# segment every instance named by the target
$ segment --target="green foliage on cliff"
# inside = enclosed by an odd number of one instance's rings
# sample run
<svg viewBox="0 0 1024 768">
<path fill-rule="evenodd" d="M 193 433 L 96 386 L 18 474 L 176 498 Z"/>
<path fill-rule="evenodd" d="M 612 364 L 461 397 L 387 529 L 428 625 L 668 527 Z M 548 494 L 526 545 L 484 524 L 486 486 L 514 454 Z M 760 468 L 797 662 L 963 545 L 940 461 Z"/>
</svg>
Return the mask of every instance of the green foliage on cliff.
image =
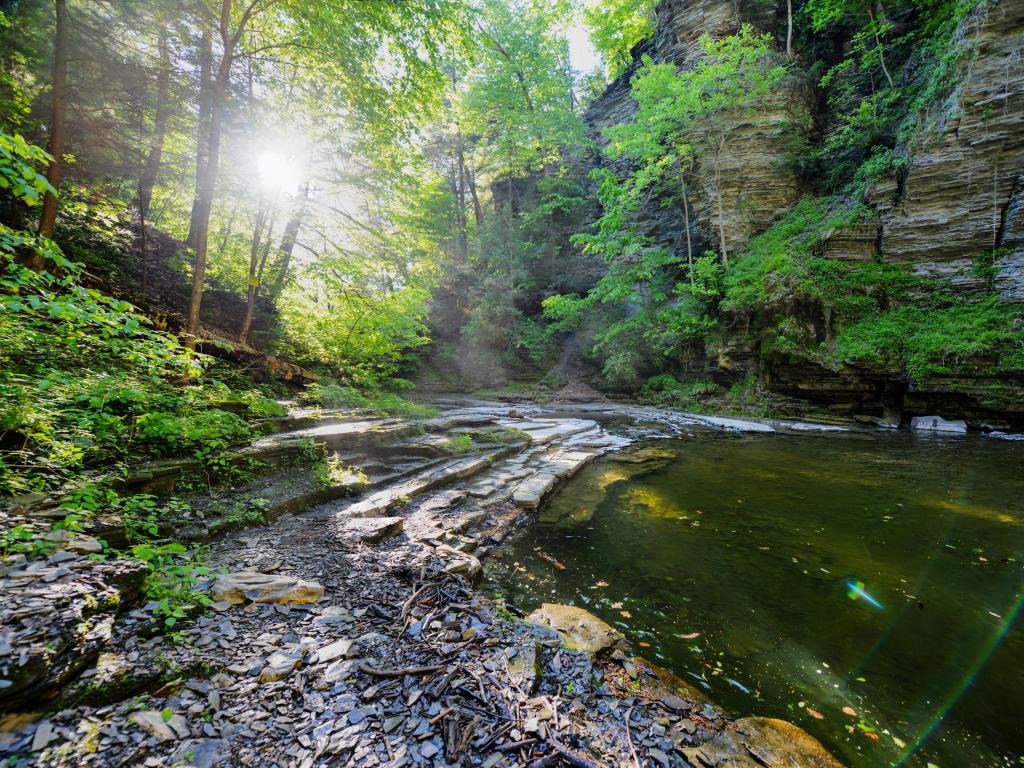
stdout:
<svg viewBox="0 0 1024 768">
<path fill-rule="evenodd" d="M 865 317 L 840 331 L 836 340 L 836 350 L 839 363 L 881 364 L 907 374 L 913 382 L 938 374 L 955 374 L 968 369 L 994 373 L 1024 369 L 1024 318 L 993 297 L 979 299 L 954 301 L 948 306 L 935 307 L 910 304 Z"/>
<path fill-rule="evenodd" d="M 606 66 L 608 79 L 613 79 L 632 63 L 631 52 L 635 45 L 652 36 L 655 30 L 655 10 L 656 0 L 604 0 L 604 2 L 592 2 L 585 7 L 584 20 L 594 45 L 602 56 Z"/>
<path fill-rule="evenodd" d="M 615 385 L 636 385 L 646 372 L 655 371 L 690 345 L 702 346 L 715 330 L 717 307 L 723 291 L 722 273 L 728 264 L 723 226 L 719 227 L 721 253 L 694 253 L 695 220 L 691 220 L 689 192 L 694 155 L 699 154 L 714 170 L 713 192 L 721 210 L 721 153 L 729 146 L 735 127 L 725 116 L 755 109 L 758 101 L 783 80 L 786 71 L 771 55 L 770 38 L 744 26 L 737 35 L 714 40 L 706 36 L 700 40 L 704 56 L 693 68 L 682 70 L 648 61 L 633 79 L 632 94 L 639 107 L 631 122 L 609 128 L 606 155 L 611 159 L 626 158 L 631 170 L 621 179 L 605 168 L 594 171 L 603 212 L 591 231 L 576 234 L 574 242 L 609 263 L 608 272 L 586 296 L 557 296 L 546 299 L 544 309 L 552 331 L 585 329 L 593 342 L 591 354 L 600 360 L 605 378 Z M 635 222 L 653 199 L 674 207 L 682 214 L 683 232 L 672 249 L 640 232 Z"/>
<path fill-rule="evenodd" d="M 945 99 L 955 85 L 959 71 L 971 54 L 971 46 L 958 39 L 963 21 L 979 4 L 980 0 L 898 0 L 890 4 L 863 2 L 859 0 L 808 0 L 799 10 L 817 35 L 847 40 L 845 55 L 822 74 L 819 84 L 828 101 L 829 129 L 818 146 L 811 148 L 802 162 L 813 171 L 818 189 L 829 193 L 845 189 L 859 195 L 884 174 L 900 172 L 908 160 L 906 147 L 922 139 L 936 119 L 955 117 Z"/>
</svg>

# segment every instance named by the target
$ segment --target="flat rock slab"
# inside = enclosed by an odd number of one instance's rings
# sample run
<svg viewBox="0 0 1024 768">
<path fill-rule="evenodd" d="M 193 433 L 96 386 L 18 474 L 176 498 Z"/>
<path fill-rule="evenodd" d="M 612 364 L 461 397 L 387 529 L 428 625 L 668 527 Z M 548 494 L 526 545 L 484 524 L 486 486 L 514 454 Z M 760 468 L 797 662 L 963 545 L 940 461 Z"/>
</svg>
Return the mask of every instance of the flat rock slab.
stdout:
<svg viewBox="0 0 1024 768">
<path fill-rule="evenodd" d="M 131 714 L 129 720 L 142 728 L 156 738 L 158 742 L 166 742 L 188 737 L 190 732 L 187 722 L 181 715 L 172 714 L 166 720 L 162 712 L 154 710 L 143 710 Z"/>
<path fill-rule="evenodd" d="M 554 629 L 571 649 L 593 653 L 597 653 L 612 646 L 623 639 L 623 635 L 605 622 L 584 609 L 558 604 L 544 603 L 541 608 L 536 610 L 527 617 L 527 621 Z"/>
<path fill-rule="evenodd" d="M 513 492 L 513 499 L 518 507 L 533 508 L 537 507 L 559 478 L 552 472 L 542 471 L 518 484 Z"/>
<path fill-rule="evenodd" d="M 300 650 L 279 650 L 270 655 L 259 674 L 259 681 L 264 683 L 281 681 L 293 671 L 301 665 L 304 655 Z"/>
<path fill-rule="evenodd" d="M 763 423 L 723 417 L 707 416 L 702 414 L 684 413 L 685 418 L 704 425 L 728 431 L 743 432 L 771 433 L 776 431 L 772 426 Z"/>
<path fill-rule="evenodd" d="M 339 658 L 352 658 L 355 654 L 355 641 L 350 639 L 340 639 L 318 649 L 315 654 L 314 662 L 319 663 L 332 662 Z"/>
<path fill-rule="evenodd" d="M 375 518 L 356 518 L 348 520 L 345 525 L 344 533 L 348 536 L 365 543 L 376 543 L 396 535 L 402 531 L 404 526 L 404 517 L 377 517 Z"/>
<path fill-rule="evenodd" d="M 324 587 L 318 583 L 287 576 L 266 574 L 248 571 L 219 575 L 214 583 L 213 594 L 215 600 L 238 604 L 248 601 L 256 603 L 292 604 L 303 604 L 314 603 L 324 595 Z"/>
</svg>

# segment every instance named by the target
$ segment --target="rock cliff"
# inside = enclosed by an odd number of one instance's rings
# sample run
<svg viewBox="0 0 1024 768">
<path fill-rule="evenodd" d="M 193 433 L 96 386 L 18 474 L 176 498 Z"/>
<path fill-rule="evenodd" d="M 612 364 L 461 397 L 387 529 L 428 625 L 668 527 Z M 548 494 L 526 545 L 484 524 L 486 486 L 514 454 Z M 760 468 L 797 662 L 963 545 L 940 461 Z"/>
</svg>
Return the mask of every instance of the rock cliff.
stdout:
<svg viewBox="0 0 1024 768">
<path fill-rule="evenodd" d="M 826 232 L 812 254 L 846 264 L 903 265 L 910 274 L 954 295 L 996 295 L 1013 313 L 1024 298 L 1024 0 L 982 0 L 957 26 L 952 39 L 954 64 L 923 114 L 905 116 L 915 129 L 892 149 L 896 169 L 869 185 L 860 202 L 866 211 L 858 223 Z M 717 342 L 708 346 L 702 374 L 727 384 L 753 372 L 774 391 L 808 400 L 840 412 L 896 419 L 937 411 L 983 423 L 1024 426 L 1024 371 L 989 368 L 939 373 L 917 381 L 893 363 L 840 365 L 820 351 L 834 342 L 834 317 L 826 302 L 793 300 L 787 306 L 724 316 Z M 786 215 L 803 195 L 814 194 L 816 180 L 800 174 L 791 159 L 795 144 L 819 141 L 820 126 L 836 122 L 816 76 L 793 76 L 755 109 L 734 112 L 736 134 L 723 155 L 724 223 L 730 254 L 741 253 L 750 240 Z M 634 67 L 619 77 L 591 107 L 585 116 L 599 144 L 605 127 L 630 119 L 635 111 L 628 84 L 643 56 L 687 68 L 701 56 L 700 37 L 731 35 L 742 23 L 785 38 L 785 7 L 720 0 L 660 0 L 655 37 L 636 47 Z M 693 187 L 699 247 L 716 249 L 719 221 L 712 203 L 710 167 L 698 157 Z M 638 217 L 637 227 L 659 244 L 679 249 L 682 213 L 656 201 Z M 781 324 L 799 328 L 806 347 L 781 354 L 767 342 Z M 911 56 L 895 73 L 897 83 L 915 78 L 920 61 Z M 619 174 L 627 170 L 619 161 L 611 167 Z M 849 42 L 836 41 L 840 52 Z"/>
<path fill-rule="evenodd" d="M 958 287 L 977 290 L 985 289 L 985 280 L 970 276 L 986 253 L 1001 252 L 994 260 L 994 284 L 1005 299 L 1020 301 L 1024 296 L 1024 223 L 1021 211 L 1024 157 L 1024 1 L 998 0 L 981 5 L 961 23 L 956 36 L 964 64 L 944 101 L 922 117 L 926 129 L 912 145 L 899 148 L 909 157 L 909 167 L 902 178 L 889 177 L 877 185 L 868 198 L 879 214 L 881 251 L 884 259 L 913 262 L 917 274 L 952 278 Z"/>
</svg>

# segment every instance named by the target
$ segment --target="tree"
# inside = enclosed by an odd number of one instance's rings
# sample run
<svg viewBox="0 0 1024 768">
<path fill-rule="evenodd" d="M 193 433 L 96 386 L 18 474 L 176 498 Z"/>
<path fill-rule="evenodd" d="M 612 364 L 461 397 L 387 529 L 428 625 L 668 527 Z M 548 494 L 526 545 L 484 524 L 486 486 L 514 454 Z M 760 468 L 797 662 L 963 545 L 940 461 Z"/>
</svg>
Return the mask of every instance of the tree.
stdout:
<svg viewBox="0 0 1024 768">
<path fill-rule="evenodd" d="M 632 64 L 632 52 L 636 44 L 651 37 L 655 30 L 655 0 L 605 0 L 601 2 L 592 2 L 585 8 L 583 16 L 594 46 L 603 57 L 607 71 L 607 77 L 612 80 Z"/>
<path fill-rule="evenodd" d="M 203 166 L 197 177 L 195 214 L 192 227 L 195 262 L 187 331 L 193 339 L 197 336 L 208 252 L 209 224 L 219 167 L 222 127 L 233 65 L 239 57 L 274 52 L 283 60 L 292 55 L 305 66 L 319 67 L 324 75 L 337 78 L 337 87 L 346 97 L 354 120 L 369 126 L 391 120 L 401 127 L 434 96 L 429 87 L 438 80 L 437 55 L 441 47 L 456 36 L 453 21 L 464 12 L 453 0 L 429 0 L 423 3 L 393 3 L 386 0 L 366 0 L 341 8 L 334 4 L 303 2 L 299 0 L 249 0 L 239 7 L 231 0 L 222 0 L 215 26 L 221 42 L 221 55 L 213 81 L 209 132 Z M 393 55 L 399 74 L 366 66 L 365 57 L 372 51 Z M 244 36 L 259 22 L 264 22 L 259 31 L 259 42 L 247 51 L 240 48 Z"/>
<path fill-rule="evenodd" d="M 722 191 L 722 158 L 738 126 L 737 114 L 755 109 L 757 105 L 787 74 L 784 66 L 774 65 L 770 36 L 757 34 L 745 24 L 737 35 L 715 40 L 706 35 L 701 38 L 703 55 L 693 68 L 677 73 L 672 65 L 647 64 L 634 80 L 632 92 L 640 107 L 638 116 L 620 138 L 619 151 L 634 154 L 646 163 L 645 174 L 664 167 L 657 157 L 658 152 L 669 148 L 676 173 L 684 180 L 690 150 L 711 166 L 713 194 L 717 210 L 720 254 L 724 267 L 728 268 L 728 253 L 725 230 L 725 215 Z"/>
</svg>

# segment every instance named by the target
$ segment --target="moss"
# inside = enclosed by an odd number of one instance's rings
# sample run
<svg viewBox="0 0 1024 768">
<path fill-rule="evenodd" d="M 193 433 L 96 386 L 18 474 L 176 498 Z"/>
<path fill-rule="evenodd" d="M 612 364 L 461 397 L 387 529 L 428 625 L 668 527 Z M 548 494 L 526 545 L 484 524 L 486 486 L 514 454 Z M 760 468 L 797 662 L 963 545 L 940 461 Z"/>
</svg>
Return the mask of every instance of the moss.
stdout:
<svg viewBox="0 0 1024 768">
<path fill-rule="evenodd" d="M 440 450 L 451 455 L 459 455 L 472 452 L 476 447 L 472 437 L 467 434 L 458 434 L 448 439 L 439 445 Z"/>
<path fill-rule="evenodd" d="M 911 379 L 920 380 L 932 375 L 953 374 L 968 371 L 996 373 L 1024 368 L 1024 333 L 1020 311 L 1014 311 L 992 296 L 977 300 L 962 300 L 947 306 L 906 305 L 865 317 L 841 331 L 836 340 L 837 362 L 878 364 L 905 370 Z"/>
</svg>

